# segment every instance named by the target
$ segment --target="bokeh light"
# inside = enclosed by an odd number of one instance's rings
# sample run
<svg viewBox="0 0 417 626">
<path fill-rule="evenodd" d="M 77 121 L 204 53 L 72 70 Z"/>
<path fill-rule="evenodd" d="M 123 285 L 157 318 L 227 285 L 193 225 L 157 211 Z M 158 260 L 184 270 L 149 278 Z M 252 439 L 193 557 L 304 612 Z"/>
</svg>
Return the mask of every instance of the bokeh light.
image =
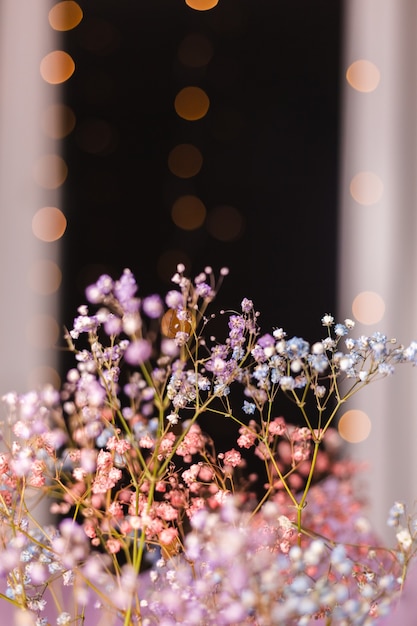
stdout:
<svg viewBox="0 0 417 626">
<path fill-rule="evenodd" d="M 366 325 L 370 325 L 378 323 L 382 320 L 385 312 L 385 303 L 382 297 L 377 293 L 373 291 L 363 291 L 354 298 L 352 305 L 352 312 L 357 321 Z"/>
<path fill-rule="evenodd" d="M 117 142 L 117 137 L 115 129 L 105 120 L 95 119 L 87 119 L 78 124 L 76 134 L 76 140 L 79 147 L 86 152 L 93 154 L 107 154 L 111 152 L 116 148 Z"/>
<path fill-rule="evenodd" d="M 202 226 L 206 217 L 206 209 L 204 204 L 197 196 L 191 195 L 184 195 L 177 199 L 172 206 L 171 214 L 173 222 L 180 228 L 186 230 L 194 230 Z"/>
<path fill-rule="evenodd" d="M 95 18 L 91 18 L 83 23 L 78 34 L 78 40 L 81 47 L 97 55 L 104 56 L 111 54 L 119 47 L 121 36 L 119 31 L 116 26 L 107 20 Z"/>
<path fill-rule="evenodd" d="M 189 86 L 182 89 L 177 95 L 174 102 L 175 112 L 182 118 L 191 121 L 195 121 L 201 119 L 206 115 L 210 105 L 209 98 L 204 90 L 195 86 Z"/>
<path fill-rule="evenodd" d="M 34 292 L 43 295 L 49 295 L 56 292 L 60 287 L 62 279 L 62 273 L 58 265 L 53 261 L 49 259 L 41 259 L 36 261 L 30 266 L 28 274 L 28 281 L 31 288 Z"/>
<path fill-rule="evenodd" d="M 67 166 L 63 158 L 55 154 L 48 154 L 38 158 L 35 162 L 33 168 L 33 177 L 37 185 L 46 189 L 55 189 L 61 186 L 65 182 L 68 172 Z"/>
<path fill-rule="evenodd" d="M 242 214 L 235 207 L 227 205 L 220 205 L 211 210 L 209 214 L 208 214 L 206 226 L 209 233 L 215 238 L 220 241 L 230 241 L 238 239 L 242 234 L 244 227 L 244 220 Z"/>
<path fill-rule="evenodd" d="M 375 64 L 368 60 L 361 59 L 354 62 L 347 68 L 346 77 L 347 81 L 351 87 L 360 92 L 368 93 L 374 91 L 377 87 L 380 81 L 380 72 L 378 68 Z"/>
<path fill-rule="evenodd" d="M 55 389 L 59 390 L 61 387 L 61 378 L 59 374 L 53 367 L 44 365 L 46 366 L 39 366 L 35 368 L 29 373 L 28 380 L 28 389 L 36 389 L 44 386 L 48 384 L 52 385 Z"/>
<path fill-rule="evenodd" d="M 170 151 L 168 158 L 168 166 L 170 171 L 177 177 L 186 179 L 195 176 L 200 170 L 202 166 L 203 160 L 202 154 L 198 148 L 191 144 L 187 144 L 179 144 Z"/>
<path fill-rule="evenodd" d="M 213 115 L 212 128 L 213 136 L 218 140 L 224 142 L 232 142 L 239 138 L 246 125 L 246 120 L 242 112 L 234 108 L 222 107 L 217 107 Z"/>
<path fill-rule="evenodd" d="M 55 50 L 46 55 L 42 60 L 40 64 L 40 72 L 43 79 L 50 84 L 59 84 L 64 82 L 71 77 L 75 70 L 75 64 L 71 56 L 67 52 L 60 50 Z"/>
<path fill-rule="evenodd" d="M 159 256 L 156 267 L 159 278 L 171 286 L 171 279 L 177 270 L 178 263 L 183 263 L 188 269 L 191 265 L 191 261 L 188 255 L 184 250 L 171 248 L 166 250 Z"/>
<path fill-rule="evenodd" d="M 367 439 L 371 431 L 372 425 L 369 417 L 365 412 L 357 409 L 352 409 L 345 412 L 340 418 L 338 424 L 338 430 L 341 437 L 345 440 L 351 443 L 359 443 Z"/>
<path fill-rule="evenodd" d="M 38 314 L 31 318 L 28 323 L 26 330 L 26 335 L 29 342 L 32 346 L 38 349 L 49 349 L 55 346 L 60 336 L 60 328 L 55 318 L 47 314 Z"/>
<path fill-rule="evenodd" d="M 205 35 L 198 33 L 192 33 L 183 39 L 178 49 L 178 57 L 181 63 L 186 66 L 196 68 L 206 66 L 210 61 L 213 55 L 213 46 L 210 40 Z"/>
<path fill-rule="evenodd" d="M 69 135 L 75 127 L 76 121 L 76 117 L 70 106 L 57 103 L 49 105 L 44 111 L 41 121 L 42 128 L 47 136 L 53 139 L 61 139 Z"/>
<path fill-rule="evenodd" d="M 383 184 L 379 176 L 370 171 L 363 171 L 356 174 L 352 179 L 350 185 L 350 192 L 353 198 L 360 204 L 368 206 L 375 204 L 380 200 L 383 194 L 384 188 Z"/>
<path fill-rule="evenodd" d="M 83 17 L 83 12 L 78 3 L 72 0 L 64 0 L 54 5 L 50 10 L 48 15 L 49 23 L 54 30 L 61 31 L 69 31 L 76 27 L 81 21 Z"/>
<path fill-rule="evenodd" d="M 46 242 L 52 242 L 61 238 L 66 230 L 67 221 L 61 210 L 55 207 L 46 206 L 38 210 L 35 214 L 32 220 L 32 230 L 35 236 L 39 239 Z"/>
<path fill-rule="evenodd" d="M 185 0 L 186 5 L 193 9 L 201 11 L 204 11 L 209 10 L 213 8 L 218 5 L 219 0 Z"/>
</svg>

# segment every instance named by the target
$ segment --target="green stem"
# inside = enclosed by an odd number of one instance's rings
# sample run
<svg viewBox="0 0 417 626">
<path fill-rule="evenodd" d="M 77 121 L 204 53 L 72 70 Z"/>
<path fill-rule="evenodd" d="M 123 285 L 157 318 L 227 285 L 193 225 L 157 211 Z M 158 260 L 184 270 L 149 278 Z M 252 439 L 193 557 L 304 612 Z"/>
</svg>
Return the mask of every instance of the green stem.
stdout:
<svg viewBox="0 0 417 626">
<path fill-rule="evenodd" d="M 314 472 L 316 465 L 319 448 L 320 444 L 320 440 L 315 440 L 314 445 L 313 456 L 311 461 L 309 474 L 307 480 L 304 490 L 303 495 L 300 501 L 297 506 L 297 525 L 298 531 L 300 534 L 302 527 L 302 511 L 306 504 L 306 500 L 311 484 Z"/>
</svg>

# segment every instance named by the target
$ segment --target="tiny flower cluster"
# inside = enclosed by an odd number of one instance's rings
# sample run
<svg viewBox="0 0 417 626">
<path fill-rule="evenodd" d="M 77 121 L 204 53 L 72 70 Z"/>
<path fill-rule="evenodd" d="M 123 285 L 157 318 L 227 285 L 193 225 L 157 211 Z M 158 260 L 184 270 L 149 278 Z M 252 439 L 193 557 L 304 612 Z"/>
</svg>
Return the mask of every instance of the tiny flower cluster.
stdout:
<svg viewBox="0 0 417 626">
<path fill-rule="evenodd" d="M 240 311 L 229 312 L 222 339 L 210 333 L 213 316 L 206 313 L 228 271 L 223 268 L 217 281 L 210 267 L 192 280 L 185 276 L 185 266 L 179 265 L 168 294 L 140 297 L 135 275 L 127 268 L 117 280 L 105 274 L 86 289 L 87 304 L 82 304 L 65 338 L 76 362 L 59 391 L 49 386 L 20 395 L 12 392 L 5 395 L 7 437 L 0 458 L 0 597 L 22 610 L 30 626 L 52 623 L 51 611 L 58 604 L 56 624 L 84 624 L 86 607 L 94 605 L 121 625 L 248 625 L 324 623 L 342 625 L 371 623 L 387 613 L 402 586 L 417 545 L 416 525 L 399 502 L 392 507 L 388 523 L 396 529 L 396 548 L 379 547 L 351 485 L 352 464 L 342 455 L 335 424 L 340 405 L 370 382 L 392 374 L 397 364 L 417 362 L 417 342 L 404 348 L 381 333 L 353 338 L 353 320 L 336 323 L 329 313 L 321 318 L 325 336 L 312 344 L 298 336 L 288 337 L 281 327 L 262 333 L 253 301 L 243 298 Z M 222 438 L 208 435 L 201 423 L 209 417 L 226 421 L 235 431 L 235 445 L 222 448 Z M 40 500 L 47 502 L 55 523 L 46 526 L 36 517 Z M 299 421 L 291 424 L 281 415 L 287 398 L 299 409 Z M 59 605 L 56 586 L 72 590 L 72 609 Z"/>
</svg>

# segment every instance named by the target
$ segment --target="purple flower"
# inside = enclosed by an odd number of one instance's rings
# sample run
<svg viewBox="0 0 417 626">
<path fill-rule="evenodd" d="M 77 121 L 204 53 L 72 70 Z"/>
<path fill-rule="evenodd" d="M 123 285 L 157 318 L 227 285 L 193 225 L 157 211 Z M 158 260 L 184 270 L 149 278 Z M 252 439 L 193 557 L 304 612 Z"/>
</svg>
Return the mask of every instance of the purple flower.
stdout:
<svg viewBox="0 0 417 626">
<path fill-rule="evenodd" d="M 148 341 L 144 339 L 137 339 L 130 343 L 127 348 L 125 352 L 125 359 L 129 364 L 134 365 L 140 365 L 144 363 L 151 356 L 152 350 L 152 344 Z"/>
<path fill-rule="evenodd" d="M 142 308 L 145 314 L 152 319 L 157 319 L 162 315 L 163 311 L 163 304 L 162 300 L 159 295 L 155 294 L 144 298 L 142 304 Z"/>
</svg>

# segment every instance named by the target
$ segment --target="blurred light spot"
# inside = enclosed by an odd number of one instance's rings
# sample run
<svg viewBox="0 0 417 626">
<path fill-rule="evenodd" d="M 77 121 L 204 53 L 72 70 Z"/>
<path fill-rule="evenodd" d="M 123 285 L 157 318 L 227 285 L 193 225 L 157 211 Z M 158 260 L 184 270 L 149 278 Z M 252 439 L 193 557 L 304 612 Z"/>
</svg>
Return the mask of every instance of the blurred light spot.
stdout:
<svg viewBox="0 0 417 626">
<path fill-rule="evenodd" d="M 45 134 L 53 139 L 62 139 L 71 133 L 75 126 L 76 122 L 76 118 L 74 112 L 69 106 L 62 104 L 50 104 L 45 110 L 43 114 L 41 123 Z"/>
<path fill-rule="evenodd" d="M 113 128 L 109 123 L 103 120 L 95 119 L 91 119 L 89 120 L 85 120 L 77 126 L 76 137 L 77 142 L 80 148 L 85 151 L 92 154 L 100 154 L 109 153 L 114 150 L 117 142 L 115 130 Z"/>
<path fill-rule="evenodd" d="M 66 163 L 60 156 L 53 154 L 49 154 L 38 158 L 34 165 L 33 172 L 33 176 L 36 183 L 41 187 L 47 189 L 56 189 L 64 183 L 66 179 L 68 171 Z"/>
<path fill-rule="evenodd" d="M 76 275 L 76 286 L 79 292 L 83 294 L 87 286 L 97 281 L 97 280 L 102 274 L 107 274 L 111 276 L 119 276 L 118 270 L 111 266 L 106 264 L 96 263 L 98 264 L 90 264 L 84 265 Z"/>
<path fill-rule="evenodd" d="M 216 108 L 216 112 L 214 113 L 212 131 L 215 138 L 220 141 L 230 142 L 236 140 L 245 128 L 246 122 L 245 118 L 242 112 L 238 110 L 230 108 Z"/>
<path fill-rule="evenodd" d="M 177 270 L 178 263 L 183 263 L 187 268 L 191 266 L 191 262 L 189 256 L 185 251 L 177 249 L 168 249 L 161 254 L 157 262 L 157 274 L 165 283 L 171 284 L 171 279 Z"/>
<path fill-rule="evenodd" d="M 191 8 L 196 10 L 203 11 L 208 10 L 213 8 L 218 5 L 219 0 L 185 0 L 186 4 Z"/>
<path fill-rule="evenodd" d="M 114 52 L 118 47 L 120 40 L 120 34 L 116 27 L 109 21 L 99 19 L 92 18 L 84 20 L 78 33 L 78 41 L 82 48 L 99 55 L 106 55 Z"/>
<path fill-rule="evenodd" d="M 58 3 L 51 8 L 48 15 L 49 22 L 52 28 L 58 31 L 67 31 L 76 27 L 81 21 L 83 17 L 83 13 L 82 10 L 77 2 L 70 0 L 65 0 Z"/>
<path fill-rule="evenodd" d="M 208 214 L 207 223 L 207 229 L 213 237 L 221 241 L 230 241 L 238 239 L 242 234 L 244 226 L 243 216 L 241 214 L 235 207 L 227 205 L 221 205 L 216 207 Z"/>
<path fill-rule="evenodd" d="M 79 77 L 80 83 L 80 91 L 83 95 L 83 102 L 95 108 L 99 105 L 101 107 L 111 101 L 117 91 L 116 81 L 113 76 L 104 71 L 99 70 L 98 68 L 94 71 L 89 71 L 88 67 L 84 67 L 84 73 Z"/>
<path fill-rule="evenodd" d="M 193 33 L 184 38 L 184 39 L 181 43 L 178 50 L 178 58 L 183 65 L 190 67 L 204 67 L 209 63 L 213 55 L 213 46 L 209 39 L 204 35 L 197 33 Z"/>
<path fill-rule="evenodd" d="M 353 409 L 345 412 L 340 418 L 338 425 L 338 430 L 341 437 L 351 443 L 359 443 L 367 439 L 371 431 L 371 422 L 367 414 L 360 410 Z"/>
<path fill-rule="evenodd" d="M 59 267 L 54 261 L 47 259 L 42 259 L 33 263 L 30 267 L 28 274 L 28 282 L 33 291 L 39 294 L 45 295 L 49 295 L 57 291 L 60 286 L 62 278 L 62 273 Z"/>
<path fill-rule="evenodd" d="M 205 116 L 209 108 L 210 102 L 206 92 L 201 88 L 193 86 L 189 86 L 182 89 L 177 95 L 175 99 L 174 106 L 177 114 L 182 118 L 191 121 L 199 120 Z"/>
<path fill-rule="evenodd" d="M 200 150 L 191 144 L 179 144 L 172 149 L 168 157 L 168 166 L 170 171 L 175 175 L 181 178 L 189 178 L 195 176 L 200 171 L 203 162 L 203 158 Z"/>
<path fill-rule="evenodd" d="M 56 241 L 62 237 L 66 229 L 67 221 L 62 211 L 55 207 L 51 207 L 47 206 L 42 208 L 37 211 L 32 220 L 32 229 L 35 236 L 42 241 L 49 242 Z"/>
<path fill-rule="evenodd" d="M 214 88 L 225 95 L 229 94 L 234 96 L 236 92 L 241 90 L 241 85 L 245 83 L 244 67 L 239 58 L 233 57 L 227 54 L 222 54 L 218 53 L 214 58 L 207 71 L 207 78 L 209 81 L 212 88 Z"/>
<path fill-rule="evenodd" d="M 350 184 L 350 192 L 353 198 L 360 204 L 369 206 L 376 203 L 381 199 L 383 192 L 383 184 L 380 178 L 375 173 L 367 171 L 360 172 L 353 177 Z"/>
<path fill-rule="evenodd" d="M 206 215 L 206 209 L 202 201 L 197 197 L 193 195 L 184 195 L 177 199 L 173 205 L 171 213 L 173 222 L 179 227 L 185 230 L 195 230 L 203 225 Z"/>
<path fill-rule="evenodd" d="M 367 60 L 358 60 L 351 64 L 347 70 L 346 75 L 346 79 L 350 86 L 358 91 L 368 93 L 374 91 L 377 87 L 380 81 L 380 72 L 375 64 Z"/>
<path fill-rule="evenodd" d="M 29 322 L 26 329 L 28 340 L 33 347 L 40 349 L 46 349 L 54 347 L 59 339 L 60 331 L 57 321 L 52 316 L 45 314 L 40 314 L 32 318 Z"/>
<path fill-rule="evenodd" d="M 172 339 L 175 338 L 176 334 L 181 331 L 190 334 L 195 328 L 195 315 L 194 311 L 188 311 L 189 316 L 187 320 L 181 319 L 179 318 L 175 309 L 168 309 L 161 318 L 161 331 L 164 336 Z"/>
<path fill-rule="evenodd" d="M 53 368 L 49 366 L 40 366 L 35 368 L 29 373 L 28 380 L 28 389 L 36 389 L 45 385 L 52 385 L 56 390 L 60 389 L 61 385 L 61 379 L 59 373 Z"/>
<path fill-rule="evenodd" d="M 352 312 L 355 318 L 361 323 L 368 325 L 374 324 L 380 322 L 384 315 L 385 311 L 385 304 L 383 298 L 378 293 L 370 291 L 365 291 L 358 294 L 354 299 L 352 305 Z"/>
<path fill-rule="evenodd" d="M 210 28 L 217 34 L 229 36 L 239 36 L 244 34 L 247 29 L 250 18 L 247 10 L 243 8 L 244 4 L 239 0 L 229 0 L 229 1 L 219 3 L 218 10 L 212 12 L 210 16 Z M 271 22 L 271 27 L 264 34 L 265 37 L 269 37 L 273 36 L 271 28 L 274 29 L 273 22 Z"/>
<path fill-rule="evenodd" d="M 56 50 L 46 55 L 42 60 L 40 66 L 40 72 L 42 77 L 47 83 L 54 84 L 59 84 L 64 82 L 71 77 L 75 70 L 75 64 L 71 56 L 67 53 L 60 50 Z"/>
</svg>

